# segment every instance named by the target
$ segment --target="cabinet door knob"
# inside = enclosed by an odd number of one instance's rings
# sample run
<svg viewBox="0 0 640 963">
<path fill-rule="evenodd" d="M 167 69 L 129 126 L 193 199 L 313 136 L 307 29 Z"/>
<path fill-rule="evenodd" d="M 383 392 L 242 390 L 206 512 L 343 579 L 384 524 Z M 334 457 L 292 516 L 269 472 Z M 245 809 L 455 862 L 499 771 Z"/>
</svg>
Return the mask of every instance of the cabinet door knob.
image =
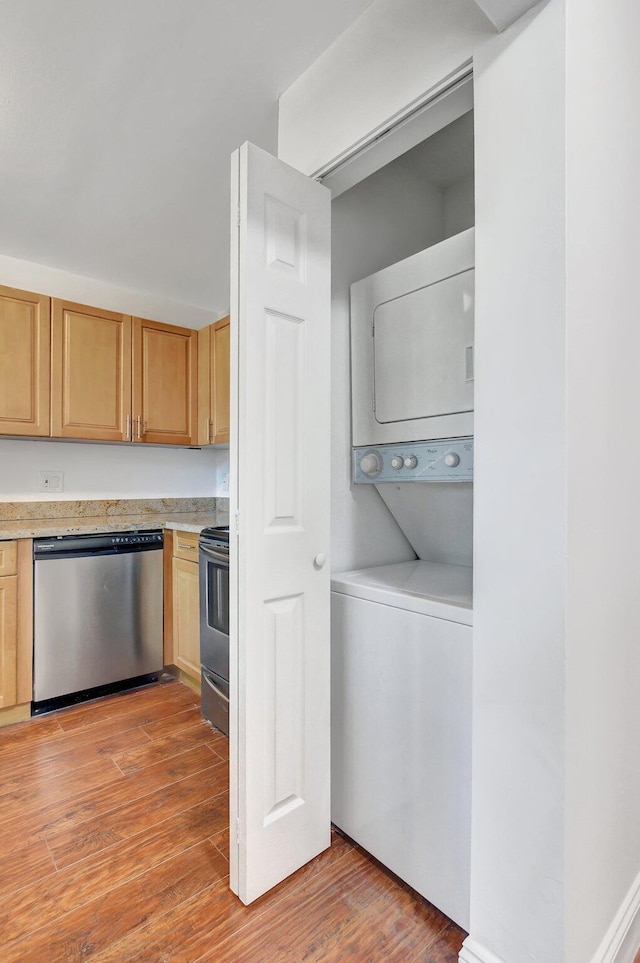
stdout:
<svg viewBox="0 0 640 963">
<path fill-rule="evenodd" d="M 322 553 L 318 553 L 314 558 L 313 564 L 316 569 L 321 569 L 324 565 L 326 561 L 326 555 Z"/>
</svg>

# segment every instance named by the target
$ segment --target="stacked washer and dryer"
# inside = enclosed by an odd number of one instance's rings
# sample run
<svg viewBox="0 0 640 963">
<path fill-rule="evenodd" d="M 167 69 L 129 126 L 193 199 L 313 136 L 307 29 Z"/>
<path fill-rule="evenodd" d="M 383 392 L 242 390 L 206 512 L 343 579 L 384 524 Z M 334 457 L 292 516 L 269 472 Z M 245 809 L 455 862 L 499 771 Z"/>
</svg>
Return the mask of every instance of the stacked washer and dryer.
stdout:
<svg viewBox="0 0 640 963">
<path fill-rule="evenodd" d="M 473 377 L 474 232 L 472 228 L 351 285 L 353 483 L 374 485 L 415 551 L 416 560 L 334 575 L 332 579 L 332 820 L 343 831 L 465 929 L 469 927 L 471 783 Z"/>
</svg>

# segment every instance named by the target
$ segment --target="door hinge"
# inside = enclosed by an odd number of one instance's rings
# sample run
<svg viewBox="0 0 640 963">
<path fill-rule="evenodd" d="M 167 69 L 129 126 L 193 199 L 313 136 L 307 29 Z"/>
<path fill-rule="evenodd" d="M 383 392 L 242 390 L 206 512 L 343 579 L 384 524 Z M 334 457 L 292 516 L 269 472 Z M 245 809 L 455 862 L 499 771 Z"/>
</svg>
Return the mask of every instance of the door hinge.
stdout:
<svg viewBox="0 0 640 963">
<path fill-rule="evenodd" d="M 238 201 L 237 210 L 237 224 L 238 228 L 240 226 L 241 218 L 240 204 Z"/>
<path fill-rule="evenodd" d="M 239 846 L 240 844 L 240 819 L 236 817 L 236 845 Z"/>
<path fill-rule="evenodd" d="M 237 535 L 239 534 L 239 530 L 240 512 L 236 510 L 235 517 L 235 534 Z"/>
</svg>

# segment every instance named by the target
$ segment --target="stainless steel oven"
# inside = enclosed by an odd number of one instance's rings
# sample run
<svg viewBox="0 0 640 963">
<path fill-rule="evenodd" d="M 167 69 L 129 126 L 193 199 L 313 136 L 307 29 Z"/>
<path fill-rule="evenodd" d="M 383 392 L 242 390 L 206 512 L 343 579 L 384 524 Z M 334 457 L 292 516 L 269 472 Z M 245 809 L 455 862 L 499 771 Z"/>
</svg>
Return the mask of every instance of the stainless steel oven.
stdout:
<svg viewBox="0 0 640 963">
<path fill-rule="evenodd" d="M 216 727 L 228 735 L 229 694 L 229 527 L 203 529 L 199 543 L 200 625 L 200 652 L 202 677 L 201 698 L 201 713 Z"/>
</svg>

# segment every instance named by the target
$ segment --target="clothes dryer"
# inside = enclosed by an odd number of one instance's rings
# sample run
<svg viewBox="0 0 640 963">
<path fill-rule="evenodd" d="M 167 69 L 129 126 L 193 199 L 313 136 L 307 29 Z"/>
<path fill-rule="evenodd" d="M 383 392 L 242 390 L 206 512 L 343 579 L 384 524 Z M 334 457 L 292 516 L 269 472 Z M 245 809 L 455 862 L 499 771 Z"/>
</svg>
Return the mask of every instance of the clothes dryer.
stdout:
<svg viewBox="0 0 640 963">
<path fill-rule="evenodd" d="M 376 446 L 392 443 L 468 436 L 473 434 L 474 324 L 474 231 L 472 227 L 353 284 L 351 288 L 352 418 L 353 446 Z"/>
</svg>

